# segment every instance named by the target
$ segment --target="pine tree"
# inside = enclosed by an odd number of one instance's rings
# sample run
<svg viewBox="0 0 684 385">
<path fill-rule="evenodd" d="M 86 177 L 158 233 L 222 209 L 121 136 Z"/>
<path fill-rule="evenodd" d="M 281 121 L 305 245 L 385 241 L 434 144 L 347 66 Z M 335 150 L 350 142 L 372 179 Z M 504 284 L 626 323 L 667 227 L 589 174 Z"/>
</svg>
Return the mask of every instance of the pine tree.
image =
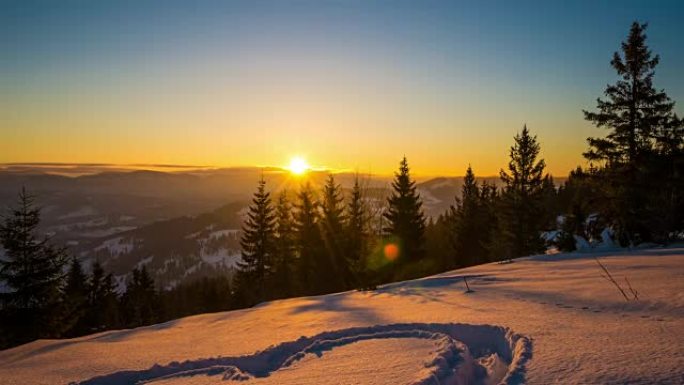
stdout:
<svg viewBox="0 0 684 385">
<path fill-rule="evenodd" d="M 483 181 L 480 187 L 481 217 L 481 222 L 485 229 L 481 236 L 484 247 L 486 251 L 486 262 L 498 260 L 501 256 L 506 254 L 505 246 L 499 234 L 502 227 L 499 215 L 499 208 L 502 206 L 499 191 L 496 186 L 485 181 Z"/>
<path fill-rule="evenodd" d="M 348 281 L 352 286 L 364 288 L 372 286 L 367 276 L 366 262 L 366 258 L 369 251 L 369 221 L 370 221 L 368 209 L 364 201 L 363 191 L 361 187 L 358 175 L 355 178 L 350 197 L 346 210 L 348 220 L 346 227 L 347 249 L 347 257 L 349 268 L 350 266 Z"/>
<path fill-rule="evenodd" d="M 297 292 L 295 248 L 295 238 L 294 225 L 292 215 L 292 208 L 287 196 L 287 191 L 282 191 L 279 195 L 275 210 L 275 231 L 273 272 L 271 282 L 272 292 L 274 298 L 285 298 L 293 296 Z"/>
<path fill-rule="evenodd" d="M 614 218 L 618 233 L 623 244 L 651 239 L 651 225 L 648 220 L 654 218 L 648 209 L 655 174 L 650 172 L 656 144 L 667 142 L 667 138 L 676 137 L 677 118 L 672 113 L 674 104 L 664 91 L 655 89 L 653 82 L 656 67 L 659 62 L 659 55 L 654 56 L 646 44 L 645 24 L 633 22 L 627 40 L 622 43 L 622 55 L 616 51 L 610 64 L 621 78 L 615 84 L 607 86 L 605 93 L 606 99 L 597 99 L 597 112 L 584 111 L 585 119 L 600 127 L 607 127 L 610 131 L 605 138 L 587 138 L 590 148 L 584 155 L 588 160 L 602 162 L 606 169 L 607 187 L 604 215 Z"/>
<path fill-rule="evenodd" d="M 557 196 L 558 198 L 559 212 L 563 213 L 562 234 L 560 235 L 564 238 L 560 248 L 565 251 L 572 251 L 575 247 L 574 235 L 590 240 L 591 236 L 587 229 L 586 222 L 590 214 L 598 212 L 602 206 L 599 192 L 600 182 L 597 177 L 593 175 L 593 169 L 588 172 L 578 167 L 570 172 L 568 178 L 563 185 L 559 188 Z"/>
<path fill-rule="evenodd" d="M 558 203 L 558 191 L 555 184 L 553 176 L 547 173 L 543 178 L 541 191 L 542 207 L 542 225 L 544 229 L 548 230 L 557 228 L 557 220 L 560 209 Z"/>
<path fill-rule="evenodd" d="M 127 286 L 126 291 L 121 299 L 122 305 L 122 311 L 126 326 L 131 327 L 135 327 L 152 324 L 158 321 L 161 309 L 158 295 L 154 281 L 149 274 L 144 264 L 141 268 L 134 269 L 132 273 L 132 277 Z"/>
<path fill-rule="evenodd" d="M 543 250 L 543 242 L 539 235 L 544 226 L 543 208 L 544 174 L 545 163 L 543 159 L 537 159 L 540 151 L 540 147 L 535 136 L 531 136 L 525 125 L 522 132 L 514 137 L 515 143 L 510 150 L 510 160 L 507 172 L 502 169 L 500 173 L 500 177 L 505 186 L 501 198 L 501 211 L 500 218 L 502 242 L 507 252 L 509 258 L 518 257 L 537 253 Z"/>
<path fill-rule="evenodd" d="M 50 245 L 47 238 L 39 239 L 36 233 L 40 220 L 40 209 L 34 206 L 34 198 L 23 189 L 20 193 L 17 207 L 11 209 L 0 227 L 0 243 L 4 251 L 4 256 L 0 260 L 0 282 L 4 283 L 8 290 L 0 295 L 2 314 L 1 326 L 5 335 L 5 344 L 23 343 L 38 338 L 56 337 L 60 335 L 64 324 L 61 315 L 61 306 L 60 302 L 61 290 L 64 280 L 64 268 L 68 262 L 65 250 Z"/>
<path fill-rule="evenodd" d="M 81 264 L 78 258 L 73 257 L 66 278 L 66 285 L 63 291 L 64 295 L 64 303 L 67 314 L 66 319 L 70 324 L 64 326 L 68 328 L 65 333 L 66 336 L 72 337 L 84 334 L 87 330 L 86 321 L 85 317 L 88 305 L 88 277 L 84 272 Z"/>
<path fill-rule="evenodd" d="M 147 325 L 152 324 L 158 321 L 160 308 L 158 293 L 156 289 L 154 280 L 149 273 L 145 265 L 144 264 L 140 270 L 138 286 L 140 292 L 142 308 L 141 315 L 143 325 Z"/>
<path fill-rule="evenodd" d="M 265 299 L 268 277 L 271 267 L 274 250 L 275 217 L 269 192 L 265 189 L 266 183 L 263 178 L 258 182 L 258 186 L 248 210 L 247 218 L 243 226 L 241 242 L 242 250 L 242 259 L 239 263 L 235 282 L 237 295 L 243 299 L 246 305 L 252 305 Z"/>
<path fill-rule="evenodd" d="M 654 70 L 659 62 L 659 55 L 653 56 L 646 44 L 645 24 L 633 22 L 627 41 L 622 43 L 622 56 L 615 51 L 611 64 L 621 78 L 614 85 L 610 85 L 605 89 L 606 100 L 597 99 L 598 112 L 584 111 L 585 118 L 599 127 L 607 127 L 612 131 L 604 138 L 588 138 L 590 149 L 585 155 L 588 159 L 628 165 L 634 168 L 644 154 L 651 151 L 653 143 L 652 139 L 658 132 L 662 126 L 671 120 L 674 103 L 670 99 L 665 92 L 656 90 L 653 85 Z"/>
<path fill-rule="evenodd" d="M 318 205 L 315 199 L 311 187 L 308 183 L 302 186 L 298 195 L 298 202 L 294 216 L 295 234 L 295 248 L 298 260 L 297 277 L 298 275 L 302 294 L 320 294 L 326 292 L 329 284 L 324 278 L 331 269 L 324 254 L 324 246 L 319 226 L 320 218 L 318 211 Z"/>
<path fill-rule="evenodd" d="M 661 229 L 655 229 L 654 233 L 660 230 L 660 234 L 655 234 L 656 238 L 666 239 L 672 234 L 682 233 L 684 229 L 684 119 L 678 118 L 675 113 L 666 125 L 660 128 L 656 135 L 657 154 L 654 161 L 650 165 L 650 170 L 658 170 L 651 180 L 661 180 L 652 203 L 652 217 L 659 218 L 662 223 Z"/>
<path fill-rule="evenodd" d="M 456 227 L 456 218 L 453 206 L 449 211 L 438 216 L 436 220 L 430 219 L 426 227 L 426 257 L 435 269 L 435 273 L 449 270 L 457 266 L 455 255 L 454 246 L 454 230 Z"/>
<path fill-rule="evenodd" d="M 327 272 L 329 276 L 327 280 L 330 284 L 330 291 L 336 291 L 343 290 L 351 285 L 349 281 L 350 271 L 347 263 L 345 246 L 344 229 L 346 219 L 344 211 L 343 200 L 341 192 L 341 187 L 336 183 L 333 175 L 329 173 L 326 183 L 323 188 L 323 198 L 321 206 L 322 211 L 321 226 L 321 231 L 325 247 L 327 258 L 332 271 Z"/>
<path fill-rule="evenodd" d="M 119 325 L 119 320 L 118 297 L 115 289 L 113 277 L 111 273 L 106 275 L 99 261 L 95 261 L 92 268 L 92 273 L 88 287 L 88 308 L 86 318 L 88 332 L 93 332 L 110 329 Z"/>
<path fill-rule="evenodd" d="M 230 277 L 226 275 L 219 275 L 214 277 L 203 277 L 197 280 L 192 280 L 188 282 L 183 282 L 173 288 L 166 290 L 161 293 L 161 302 L 163 303 L 165 319 L 175 319 L 189 315 L 196 314 L 229 310 L 233 308 L 233 304 L 231 293 Z"/>
<path fill-rule="evenodd" d="M 460 199 L 458 199 L 454 214 L 455 217 L 454 224 L 453 248 L 457 258 L 455 266 L 467 266 L 484 262 L 487 258 L 487 252 L 486 247 L 488 236 L 488 224 L 484 222 L 485 216 L 483 204 L 480 195 L 480 190 L 471 167 L 469 165 L 465 176 Z"/>
<path fill-rule="evenodd" d="M 422 211 L 422 203 L 416 189 L 415 181 L 411 179 L 407 160 L 405 156 L 400 163 L 399 171 L 395 175 L 392 185 L 393 190 L 392 194 L 388 199 L 389 208 L 383 216 L 390 224 L 384 229 L 386 233 L 396 237 L 400 243 L 400 261 L 419 260 L 424 254 L 425 231 L 426 223 L 424 215 Z"/>
</svg>

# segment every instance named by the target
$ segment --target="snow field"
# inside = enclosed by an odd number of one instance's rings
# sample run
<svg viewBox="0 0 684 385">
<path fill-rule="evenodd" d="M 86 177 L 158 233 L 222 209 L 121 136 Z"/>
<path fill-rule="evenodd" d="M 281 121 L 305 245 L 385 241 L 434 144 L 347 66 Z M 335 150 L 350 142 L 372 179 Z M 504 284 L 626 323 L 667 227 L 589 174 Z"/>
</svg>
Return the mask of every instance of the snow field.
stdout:
<svg viewBox="0 0 684 385">
<path fill-rule="evenodd" d="M 506 264 L 492 263 L 414 280 L 389 284 L 367 292 L 356 291 L 267 302 L 249 309 L 187 317 L 152 326 L 107 332 L 66 340 L 41 340 L 0 352 L 0 384 L 128 384 L 149 381 L 154 384 L 211 384 L 238 381 L 257 384 L 465 384 L 484 385 L 505 384 L 632 385 L 645 384 L 684 385 L 684 248 L 661 249 L 546 255 L 522 258 Z M 620 283 L 628 280 L 639 293 L 639 301 L 626 301 L 612 284 L 603 279 L 594 257 L 598 257 Z M 465 294 L 464 276 L 474 292 Z"/>
</svg>

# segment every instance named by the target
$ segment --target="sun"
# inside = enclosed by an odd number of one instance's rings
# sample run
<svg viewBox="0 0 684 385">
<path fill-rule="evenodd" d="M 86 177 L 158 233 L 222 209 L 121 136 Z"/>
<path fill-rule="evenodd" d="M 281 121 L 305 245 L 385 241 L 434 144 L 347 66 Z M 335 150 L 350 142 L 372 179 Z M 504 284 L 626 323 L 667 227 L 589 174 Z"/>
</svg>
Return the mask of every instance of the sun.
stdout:
<svg viewBox="0 0 684 385">
<path fill-rule="evenodd" d="M 297 175 L 301 175 L 305 174 L 310 167 L 306 161 L 306 160 L 301 157 L 298 156 L 291 158 L 290 163 L 288 168 L 291 173 Z"/>
</svg>

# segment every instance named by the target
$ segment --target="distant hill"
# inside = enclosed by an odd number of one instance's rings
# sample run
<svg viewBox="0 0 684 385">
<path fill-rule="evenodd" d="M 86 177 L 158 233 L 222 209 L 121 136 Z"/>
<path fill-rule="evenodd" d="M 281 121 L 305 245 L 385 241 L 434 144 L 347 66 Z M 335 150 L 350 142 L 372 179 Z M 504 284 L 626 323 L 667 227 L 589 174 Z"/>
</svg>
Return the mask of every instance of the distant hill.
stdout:
<svg viewBox="0 0 684 385">
<path fill-rule="evenodd" d="M 235 202 L 196 216 L 185 216 L 159 221 L 146 225 L 106 236 L 84 240 L 70 246 L 70 252 L 78 256 L 88 265 L 96 260 L 100 262 L 106 270 L 113 273 L 121 285 L 133 269 L 145 265 L 160 287 L 172 287 L 181 282 L 200 277 L 218 274 L 231 274 L 240 258 L 240 231 L 246 202 Z"/>
<path fill-rule="evenodd" d="M 41 230 L 53 237 L 54 242 L 68 246 L 72 254 L 80 256 L 87 264 L 97 259 L 110 271 L 119 276 L 120 282 L 135 267 L 145 264 L 161 286 L 171 286 L 184 280 L 206 275 L 230 272 L 239 258 L 239 239 L 243 213 L 259 179 L 263 175 L 271 189 L 295 191 L 303 181 L 282 169 L 242 168 L 173 172 L 119 170 L 73 176 L 56 175 L 27 168 L 0 171 L 0 205 L 7 206 L 13 204 L 22 186 L 37 197 L 37 203 L 43 208 Z M 463 183 L 463 177 L 438 177 L 417 184 L 426 215 L 433 217 L 443 213 L 454 203 Z M 369 201 L 376 213 L 380 213 L 390 190 L 390 177 L 362 177 L 362 182 L 368 192 Z M 324 171 L 311 171 L 305 180 L 318 190 L 329 174 Z M 336 178 L 346 192 L 352 186 L 355 173 L 336 173 Z M 496 185 L 499 180 L 496 176 L 479 179 Z"/>
<path fill-rule="evenodd" d="M 424 210 L 428 216 L 436 216 L 446 211 L 449 207 L 455 203 L 455 198 L 461 195 L 461 191 L 463 184 L 463 177 L 437 177 L 417 184 L 417 188 L 424 203 Z M 486 182 L 491 185 L 501 187 L 501 179 L 497 176 L 483 177 L 477 179 L 478 183 Z M 566 178 L 553 178 L 557 186 L 565 182 Z"/>
</svg>

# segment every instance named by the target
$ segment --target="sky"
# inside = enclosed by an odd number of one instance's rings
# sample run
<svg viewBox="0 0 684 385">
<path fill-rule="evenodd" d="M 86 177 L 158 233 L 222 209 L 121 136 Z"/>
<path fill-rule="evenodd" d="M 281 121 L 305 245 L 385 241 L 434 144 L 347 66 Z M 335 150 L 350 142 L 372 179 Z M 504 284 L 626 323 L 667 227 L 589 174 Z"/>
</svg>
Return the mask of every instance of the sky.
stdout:
<svg viewBox="0 0 684 385">
<path fill-rule="evenodd" d="M 607 133 L 583 120 L 582 109 L 593 109 L 605 86 L 617 79 L 609 63 L 634 20 L 649 23 L 648 44 L 661 58 L 654 83 L 679 103 L 675 111 L 684 114 L 684 22 L 684 1 L 389 1 L 385 0 L 173 1 L 0 1 L 0 162 L 61 162 L 131 164 L 174 164 L 225 167 L 240 166 L 286 166 L 295 155 L 318 167 L 384 174 L 391 174 L 404 154 L 416 175 L 462 175 L 469 163 L 478 175 L 494 175 L 505 166 L 514 135 L 526 124 L 539 139 L 549 172 L 562 176 L 578 165 L 585 165 L 586 138 Z"/>
</svg>

